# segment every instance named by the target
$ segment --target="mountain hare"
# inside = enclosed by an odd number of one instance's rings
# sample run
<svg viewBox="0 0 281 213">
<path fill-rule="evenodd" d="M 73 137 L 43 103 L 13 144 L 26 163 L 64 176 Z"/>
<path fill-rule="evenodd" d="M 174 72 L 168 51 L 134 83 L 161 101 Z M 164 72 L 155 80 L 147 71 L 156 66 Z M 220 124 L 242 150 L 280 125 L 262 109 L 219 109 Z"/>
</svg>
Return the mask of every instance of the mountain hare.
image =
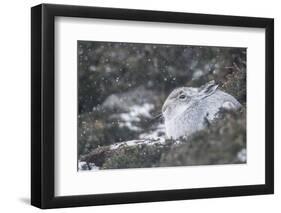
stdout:
<svg viewBox="0 0 281 213">
<path fill-rule="evenodd" d="M 242 105 L 232 96 L 218 89 L 218 85 L 216 85 L 214 81 L 210 81 L 204 85 L 199 88 L 187 87 L 183 87 L 173 90 L 164 103 L 162 109 L 162 113 L 164 118 L 167 138 L 171 138 L 176 139 L 183 136 L 188 136 L 197 131 L 204 129 L 208 123 L 211 123 L 216 117 L 221 109 L 234 110 L 238 110 Z"/>
</svg>

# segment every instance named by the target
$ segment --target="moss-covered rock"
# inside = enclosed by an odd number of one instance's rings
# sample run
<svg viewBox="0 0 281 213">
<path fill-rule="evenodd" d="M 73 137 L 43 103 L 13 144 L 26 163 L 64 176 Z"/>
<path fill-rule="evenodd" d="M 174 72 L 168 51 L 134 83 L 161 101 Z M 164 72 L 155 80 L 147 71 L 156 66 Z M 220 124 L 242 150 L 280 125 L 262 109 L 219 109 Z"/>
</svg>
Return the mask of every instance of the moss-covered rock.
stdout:
<svg viewBox="0 0 281 213">
<path fill-rule="evenodd" d="M 103 164 L 102 169 L 110 169 L 131 168 L 140 168 L 155 167 L 159 166 L 159 162 L 162 154 L 167 150 L 168 146 L 164 146 L 159 144 L 155 145 L 148 145 L 144 144 L 142 145 L 129 147 L 125 147 L 117 150 L 111 158 L 106 159 L 105 163 Z"/>
</svg>

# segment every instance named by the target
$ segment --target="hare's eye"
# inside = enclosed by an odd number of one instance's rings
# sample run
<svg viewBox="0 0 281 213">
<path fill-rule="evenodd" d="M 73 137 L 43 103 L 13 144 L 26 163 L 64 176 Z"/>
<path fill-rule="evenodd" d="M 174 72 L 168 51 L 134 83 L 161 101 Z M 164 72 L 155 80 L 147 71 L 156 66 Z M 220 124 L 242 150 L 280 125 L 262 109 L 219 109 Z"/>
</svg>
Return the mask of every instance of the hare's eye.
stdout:
<svg viewBox="0 0 281 213">
<path fill-rule="evenodd" d="M 183 100 L 186 99 L 186 95 L 182 94 L 179 96 L 179 99 Z"/>
</svg>

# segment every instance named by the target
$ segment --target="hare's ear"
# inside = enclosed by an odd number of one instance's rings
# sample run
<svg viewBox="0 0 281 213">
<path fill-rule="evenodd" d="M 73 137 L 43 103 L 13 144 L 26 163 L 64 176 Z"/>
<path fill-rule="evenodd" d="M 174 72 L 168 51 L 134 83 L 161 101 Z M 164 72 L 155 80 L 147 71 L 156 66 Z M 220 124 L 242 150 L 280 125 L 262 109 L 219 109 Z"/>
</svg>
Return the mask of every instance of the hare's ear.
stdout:
<svg viewBox="0 0 281 213">
<path fill-rule="evenodd" d="M 214 93 L 218 87 L 218 86 L 213 79 L 212 81 L 211 81 L 200 87 L 199 93 L 203 95 L 207 95 L 208 96 Z"/>
</svg>

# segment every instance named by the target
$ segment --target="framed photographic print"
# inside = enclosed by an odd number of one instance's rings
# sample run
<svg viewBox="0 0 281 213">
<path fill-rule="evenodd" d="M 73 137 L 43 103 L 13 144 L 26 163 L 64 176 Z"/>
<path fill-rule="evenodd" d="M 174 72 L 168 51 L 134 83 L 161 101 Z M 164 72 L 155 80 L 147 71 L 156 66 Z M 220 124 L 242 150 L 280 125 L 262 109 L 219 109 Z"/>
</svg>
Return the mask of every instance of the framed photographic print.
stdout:
<svg viewBox="0 0 281 213">
<path fill-rule="evenodd" d="M 32 205 L 42 208 L 51 208 L 189 199 L 266 194 L 273 193 L 274 187 L 274 20 L 269 18 L 261 18 L 137 10 L 43 4 L 31 8 L 31 21 L 32 57 L 31 70 L 32 81 L 31 200 Z"/>
</svg>

